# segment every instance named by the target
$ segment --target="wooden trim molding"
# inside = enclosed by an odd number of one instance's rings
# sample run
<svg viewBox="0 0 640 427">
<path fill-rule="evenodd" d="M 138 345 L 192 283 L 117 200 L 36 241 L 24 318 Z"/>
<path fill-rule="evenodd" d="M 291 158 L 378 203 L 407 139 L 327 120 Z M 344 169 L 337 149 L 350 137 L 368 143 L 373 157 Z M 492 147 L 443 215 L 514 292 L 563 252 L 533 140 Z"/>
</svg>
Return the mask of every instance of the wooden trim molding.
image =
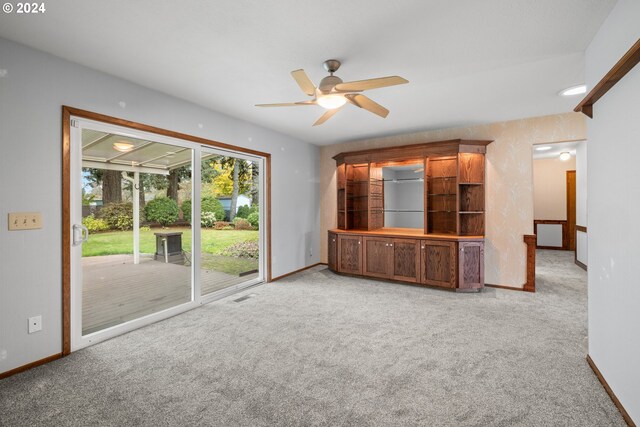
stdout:
<svg viewBox="0 0 640 427">
<path fill-rule="evenodd" d="M 535 276 L 536 254 L 536 247 L 537 237 L 534 233 L 534 235 L 524 235 L 523 239 L 525 244 L 527 245 L 527 249 L 526 278 L 526 282 L 523 287 L 523 291 L 530 292 L 536 292 L 535 283 Z"/>
<path fill-rule="evenodd" d="M 576 232 L 576 237 L 575 235 L 576 243 L 576 250 L 574 256 L 574 263 L 583 269 L 583 270 L 588 271 L 588 269 L 587 265 L 577 260 L 577 233 L 580 232 L 587 233 L 587 227 L 578 225 L 575 226 Z"/>
<path fill-rule="evenodd" d="M 304 271 L 320 265 L 329 265 L 326 263 L 319 262 L 314 264 L 313 264 L 296 270 L 274 278 L 270 282 L 274 282 L 285 278 Z"/>
<path fill-rule="evenodd" d="M 500 285 L 489 284 L 485 283 L 484 287 L 489 287 L 493 288 L 509 290 L 518 291 L 524 291 L 524 289 L 522 288 L 514 287 L 510 286 Z"/>
<path fill-rule="evenodd" d="M 267 153 L 169 130 L 67 106 L 62 106 L 62 246 L 62 355 L 65 356 L 71 353 L 71 315 L 70 311 L 71 289 L 71 223 L 70 188 L 71 171 L 70 152 L 70 117 L 73 116 L 157 134 L 217 148 L 245 153 L 265 158 L 266 172 L 265 180 L 266 192 L 265 223 L 267 267 L 266 276 L 266 282 L 272 281 L 271 242 L 272 235 L 271 230 L 271 154 Z"/>
<path fill-rule="evenodd" d="M 70 307 L 71 303 L 71 233 L 70 178 L 71 174 L 70 167 L 71 162 L 70 157 L 70 111 L 63 106 L 62 115 L 62 195 L 61 193 L 62 201 L 62 246 L 61 250 L 62 256 L 62 343 L 62 355 L 65 356 L 71 353 L 71 311 Z"/>
<path fill-rule="evenodd" d="M 13 369 L 2 373 L 0 373 L 0 380 L 25 371 L 61 358 L 63 355 L 62 353 L 58 353 L 33 362 L 27 364 Z"/>
<path fill-rule="evenodd" d="M 540 224 L 547 224 L 562 225 L 562 246 L 536 246 L 536 249 L 566 250 L 569 250 L 568 221 L 566 220 L 534 220 L 534 233 L 537 237 L 537 226 Z"/>
<path fill-rule="evenodd" d="M 593 119 L 593 105 L 603 96 L 619 81 L 632 69 L 640 62 L 640 38 L 635 43 L 625 54 L 612 68 L 596 85 L 578 105 L 574 109 L 574 111 L 583 113 Z"/>
<path fill-rule="evenodd" d="M 613 391 L 610 387 L 590 356 L 591 355 L 587 355 L 586 360 L 589 365 L 598 379 L 613 402 L 617 408 L 620 412 L 623 418 L 629 427 L 636 427 L 636 425 Z"/>
</svg>

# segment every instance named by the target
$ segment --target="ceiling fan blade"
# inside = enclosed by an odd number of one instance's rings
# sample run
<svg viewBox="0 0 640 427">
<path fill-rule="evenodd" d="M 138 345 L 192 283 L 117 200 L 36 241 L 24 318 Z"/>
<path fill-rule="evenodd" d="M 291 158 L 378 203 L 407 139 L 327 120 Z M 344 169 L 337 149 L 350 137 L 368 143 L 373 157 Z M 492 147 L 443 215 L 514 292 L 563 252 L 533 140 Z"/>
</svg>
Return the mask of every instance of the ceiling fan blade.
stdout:
<svg viewBox="0 0 640 427">
<path fill-rule="evenodd" d="M 358 94 L 347 94 L 345 96 L 349 102 L 359 107 L 367 110 L 384 118 L 386 118 L 389 113 L 389 110 L 372 100 L 364 95 Z"/>
<path fill-rule="evenodd" d="M 316 101 L 312 101 L 304 101 L 289 103 L 282 103 L 260 104 L 255 104 L 255 106 L 262 107 L 281 107 L 307 105 L 317 105 Z"/>
<path fill-rule="evenodd" d="M 320 125 L 327 121 L 330 118 L 342 108 L 341 106 L 340 108 L 332 109 L 326 111 L 313 125 L 314 126 Z"/>
<path fill-rule="evenodd" d="M 384 87 L 408 83 L 408 80 L 398 76 L 389 76 L 385 77 L 342 83 L 335 85 L 334 90 L 343 92 L 361 91 Z"/>
<path fill-rule="evenodd" d="M 291 74 L 298 84 L 304 93 L 310 96 L 314 96 L 316 88 L 315 86 L 306 73 L 303 69 L 298 69 L 300 70 L 295 70 L 291 72 Z"/>
</svg>

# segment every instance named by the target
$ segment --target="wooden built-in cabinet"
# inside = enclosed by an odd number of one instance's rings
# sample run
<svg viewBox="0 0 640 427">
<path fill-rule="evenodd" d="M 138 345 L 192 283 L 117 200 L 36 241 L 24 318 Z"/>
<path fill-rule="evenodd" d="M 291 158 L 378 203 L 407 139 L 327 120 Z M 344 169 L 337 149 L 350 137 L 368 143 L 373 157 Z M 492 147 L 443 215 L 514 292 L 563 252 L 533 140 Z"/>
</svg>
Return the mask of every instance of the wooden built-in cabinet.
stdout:
<svg viewBox="0 0 640 427">
<path fill-rule="evenodd" d="M 451 140 L 382 149 L 376 149 L 337 154 L 334 158 L 337 163 L 337 228 L 329 233 L 328 258 L 329 268 L 337 272 L 449 288 L 459 291 L 476 291 L 484 287 L 485 169 L 485 151 L 489 141 Z M 399 212 L 385 209 L 384 167 L 397 167 L 405 165 L 418 165 L 420 174 L 410 180 L 424 181 L 423 210 L 413 211 L 425 217 L 422 229 L 405 229 L 385 227 L 385 212 Z"/>
<path fill-rule="evenodd" d="M 482 238 L 473 237 L 458 241 L 448 236 L 414 236 L 409 230 L 405 230 L 407 237 L 400 237 L 402 230 L 387 230 L 378 233 L 354 234 L 348 231 L 335 230 L 329 232 L 329 260 L 337 259 L 336 263 L 330 260 L 329 268 L 340 273 L 455 289 L 459 292 L 477 291 L 484 286 L 483 243 Z"/>
<path fill-rule="evenodd" d="M 421 244 L 420 271 L 421 269 L 421 283 L 436 286 L 448 288 L 455 288 L 457 284 L 458 271 L 457 266 L 457 243 L 453 241 L 423 240 Z"/>
<path fill-rule="evenodd" d="M 344 273 L 360 275 L 362 272 L 362 236 L 356 235 L 338 235 L 337 270 Z"/>
<path fill-rule="evenodd" d="M 364 236 L 363 271 L 364 276 L 374 277 L 412 282 L 419 282 L 420 278 L 419 262 L 420 258 L 419 241 L 414 239 L 401 239 L 372 236 Z"/>
</svg>

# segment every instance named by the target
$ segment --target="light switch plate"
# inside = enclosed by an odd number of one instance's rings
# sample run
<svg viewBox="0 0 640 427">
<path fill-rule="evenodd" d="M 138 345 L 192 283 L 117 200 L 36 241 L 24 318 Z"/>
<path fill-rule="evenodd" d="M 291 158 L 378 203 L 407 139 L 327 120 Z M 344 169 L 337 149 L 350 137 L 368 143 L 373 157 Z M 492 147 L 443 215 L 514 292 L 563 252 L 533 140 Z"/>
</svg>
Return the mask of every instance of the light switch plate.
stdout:
<svg viewBox="0 0 640 427">
<path fill-rule="evenodd" d="M 29 334 L 42 330 L 42 316 L 36 316 L 28 318 L 28 330 Z"/>
<path fill-rule="evenodd" d="M 42 220 L 40 212 L 18 212 L 14 213 L 9 213 L 8 217 L 8 229 L 11 231 L 23 230 L 38 229 L 42 229 Z"/>
</svg>

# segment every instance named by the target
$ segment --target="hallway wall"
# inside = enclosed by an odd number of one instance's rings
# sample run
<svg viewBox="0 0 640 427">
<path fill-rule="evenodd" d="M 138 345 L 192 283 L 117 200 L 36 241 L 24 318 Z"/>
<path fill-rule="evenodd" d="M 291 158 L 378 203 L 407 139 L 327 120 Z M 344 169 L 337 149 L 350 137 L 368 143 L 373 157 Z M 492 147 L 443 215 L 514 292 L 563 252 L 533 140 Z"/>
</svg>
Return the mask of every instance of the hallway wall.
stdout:
<svg viewBox="0 0 640 427">
<path fill-rule="evenodd" d="M 640 64 L 636 66 L 596 103 L 593 110 L 594 118 L 588 121 L 589 148 L 588 153 L 588 238 L 589 252 L 588 288 L 589 354 L 610 387 L 635 423 L 640 423 L 640 335 L 637 330 L 640 323 L 640 287 L 638 281 L 638 261 L 640 257 L 640 247 L 638 239 L 638 219 L 640 215 L 640 171 L 638 164 L 640 153 Z M 588 87 L 592 88 L 640 37 L 640 0 L 620 0 L 615 7 L 586 51 L 586 71 Z"/>
</svg>

